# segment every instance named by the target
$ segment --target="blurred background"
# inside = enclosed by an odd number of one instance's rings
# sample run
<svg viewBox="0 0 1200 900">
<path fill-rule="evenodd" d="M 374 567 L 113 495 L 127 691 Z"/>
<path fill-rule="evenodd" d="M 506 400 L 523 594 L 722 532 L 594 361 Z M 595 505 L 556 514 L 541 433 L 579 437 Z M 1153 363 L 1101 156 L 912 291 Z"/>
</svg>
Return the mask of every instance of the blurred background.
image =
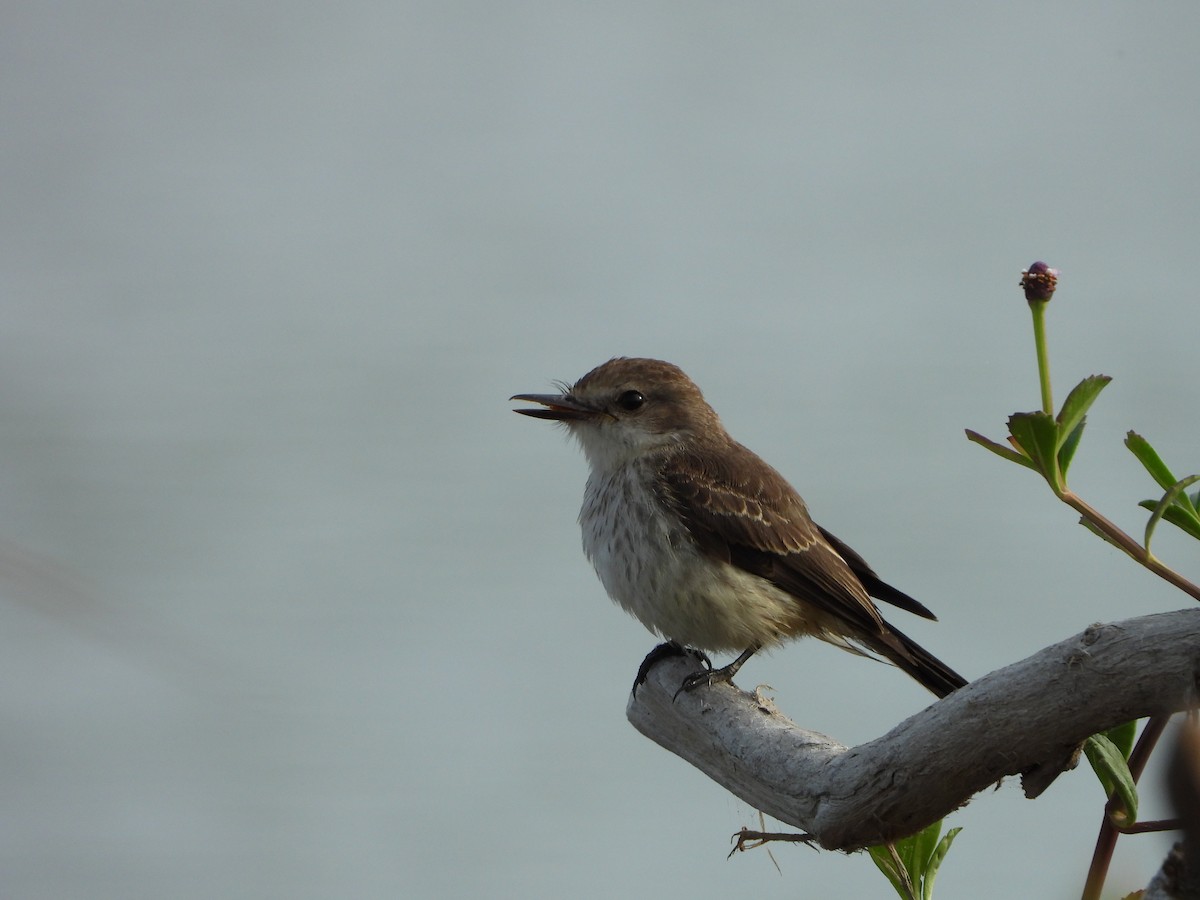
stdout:
<svg viewBox="0 0 1200 900">
<path fill-rule="evenodd" d="M 1040 258 L 1063 272 L 1048 324 L 1058 399 L 1088 373 L 1111 374 L 1071 474 L 1073 487 L 1136 534 L 1154 486 L 1121 444 L 1127 428 L 1145 433 L 1180 475 L 1197 470 L 1194 380 L 1200 10 L 1194 4 L 436 3 L 85 3 L 70 0 L 8 7 L 0 40 L 0 810 L 0 895 L 17 898 L 889 896 L 869 859 L 786 846 L 727 858 L 730 835 L 758 814 L 634 731 L 623 717 L 628 688 L 652 636 L 610 604 L 581 554 L 575 518 L 586 472 L 580 453 L 552 426 L 513 415 L 507 397 L 572 380 L 613 355 L 653 355 L 678 363 L 700 384 L 733 433 L 792 479 L 819 520 L 942 616 L 940 623 L 896 622 L 971 678 L 1099 622 L 1180 607 L 1188 602 L 1085 531 L 1036 477 L 966 442 L 964 427 L 1002 438 L 1008 413 L 1040 405 L 1020 270 Z M 1030 803 L 1011 779 L 949 819 L 964 828 L 938 880 L 943 897 L 1079 896 L 1104 800 L 1091 772 L 1078 771 Z M 770 684 L 785 714 L 848 745 L 879 736 L 930 699 L 901 673 L 809 641 L 752 660 L 738 682 Z M 1124 838 L 1110 881 L 1115 896 L 1147 883 L 1170 838 Z M 1155 550 L 1195 577 L 1196 546 L 1162 532 Z M 1146 815 L 1167 813 L 1157 790 L 1147 788 Z"/>
</svg>

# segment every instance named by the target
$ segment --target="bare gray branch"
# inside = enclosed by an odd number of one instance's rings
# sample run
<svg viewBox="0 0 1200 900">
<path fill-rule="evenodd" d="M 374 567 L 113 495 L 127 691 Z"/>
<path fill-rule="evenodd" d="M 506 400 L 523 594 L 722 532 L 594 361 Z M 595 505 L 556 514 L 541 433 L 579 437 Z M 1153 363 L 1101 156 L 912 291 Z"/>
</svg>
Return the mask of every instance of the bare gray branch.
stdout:
<svg viewBox="0 0 1200 900">
<path fill-rule="evenodd" d="M 908 835 L 967 803 L 973 795 L 1007 775 L 1034 772 L 1048 760 L 1065 760 L 1085 737 L 1132 719 L 1179 711 L 1195 704 L 1200 666 L 1200 609 L 1188 609 L 1091 627 L 1020 662 L 986 675 L 906 720 L 876 740 L 849 749 L 827 736 L 799 728 L 768 703 L 731 685 L 715 685 L 673 697 L 682 680 L 697 668 L 694 659 L 676 657 L 657 664 L 627 706 L 627 717 L 640 732 L 691 763 L 753 807 L 813 835 L 824 848 L 853 849 Z"/>
</svg>

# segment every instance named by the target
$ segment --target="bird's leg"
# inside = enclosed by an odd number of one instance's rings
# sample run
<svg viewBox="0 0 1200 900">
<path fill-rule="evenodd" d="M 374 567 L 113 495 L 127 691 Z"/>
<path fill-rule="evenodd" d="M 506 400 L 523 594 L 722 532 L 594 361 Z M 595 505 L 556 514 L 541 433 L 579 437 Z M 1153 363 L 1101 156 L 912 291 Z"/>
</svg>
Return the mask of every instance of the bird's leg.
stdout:
<svg viewBox="0 0 1200 900">
<path fill-rule="evenodd" d="M 710 669 L 706 672 L 695 673 L 687 677 L 674 696 L 678 697 L 679 693 L 691 691 L 702 685 L 710 685 L 723 682 L 732 683 L 732 678 L 749 658 L 760 649 L 760 645 L 752 645 L 729 664 L 719 669 Z"/>
<path fill-rule="evenodd" d="M 687 648 L 675 641 L 668 641 L 658 645 L 644 658 L 638 670 L 632 690 L 635 695 L 637 690 L 645 681 L 650 669 L 660 661 L 669 657 L 685 655 L 689 653 L 696 655 L 708 670 L 712 669 L 711 660 L 701 651 Z"/>
</svg>

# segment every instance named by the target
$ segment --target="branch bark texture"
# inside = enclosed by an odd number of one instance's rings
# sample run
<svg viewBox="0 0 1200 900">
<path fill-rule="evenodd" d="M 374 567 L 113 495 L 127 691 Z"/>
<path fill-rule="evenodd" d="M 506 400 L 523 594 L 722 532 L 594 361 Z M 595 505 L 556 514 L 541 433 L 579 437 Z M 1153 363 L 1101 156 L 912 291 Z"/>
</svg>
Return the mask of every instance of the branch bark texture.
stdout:
<svg viewBox="0 0 1200 900">
<path fill-rule="evenodd" d="M 767 701 L 725 683 L 674 696 L 681 682 L 700 665 L 690 657 L 673 657 L 655 666 L 628 703 L 627 716 L 638 731 L 691 763 L 753 807 L 810 834 L 826 849 L 854 849 L 904 837 L 941 818 L 1005 776 L 1034 771 L 1051 761 L 1067 759 L 1086 737 L 1132 719 L 1175 712 L 1195 705 L 1200 675 L 1200 608 L 1090 626 L 1083 632 L 977 680 L 904 721 L 881 737 L 851 749 L 824 735 L 798 727 Z"/>
</svg>

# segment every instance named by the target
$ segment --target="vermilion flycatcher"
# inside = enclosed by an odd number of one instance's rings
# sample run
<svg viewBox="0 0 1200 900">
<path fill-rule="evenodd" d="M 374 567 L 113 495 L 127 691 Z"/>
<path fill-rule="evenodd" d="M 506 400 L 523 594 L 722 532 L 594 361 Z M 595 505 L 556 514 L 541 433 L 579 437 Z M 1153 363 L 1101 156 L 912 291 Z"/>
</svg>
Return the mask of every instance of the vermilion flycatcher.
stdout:
<svg viewBox="0 0 1200 900">
<path fill-rule="evenodd" d="M 580 515 L 584 549 L 610 597 L 654 632 L 675 643 L 708 651 L 741 652 L 732 664 L 688 681 L 684 688 L 730 678 L 755 651 L 790 638 L 812 635 L 856 652 L 869 651 L 886 658 L 940 697 L 967 683 L 964 679 L 882 618 L 872 597 L 929 619 L 936 618 L 924 605 L 882 581 L 860 555 L 812 521 L 801 497 L 778 472 L 728 434 L 696 385 L 675 365 L 654 359 L 616 358 L 596 368 L 559 395 L 520 394 L 511 398 L 541 405 L 516 412 L 563 423 L 582 446 L 591 470 Z"/>
</svg>

